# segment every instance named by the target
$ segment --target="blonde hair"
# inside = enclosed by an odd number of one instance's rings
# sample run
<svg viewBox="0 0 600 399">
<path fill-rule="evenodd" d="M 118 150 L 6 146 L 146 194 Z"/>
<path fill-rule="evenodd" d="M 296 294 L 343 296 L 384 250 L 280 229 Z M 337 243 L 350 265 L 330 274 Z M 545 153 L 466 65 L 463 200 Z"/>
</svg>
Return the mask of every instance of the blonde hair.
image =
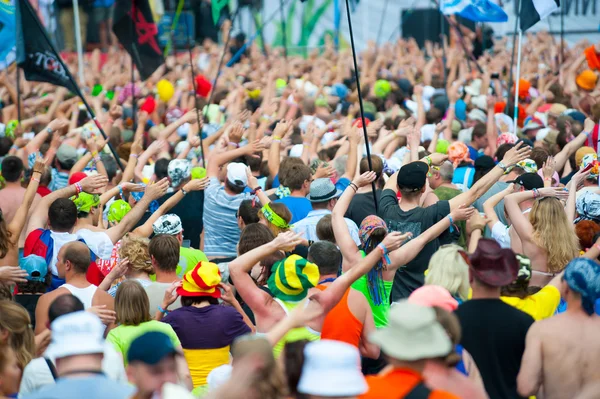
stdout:
<svg viewBox="0 0 600 399">
<path fill-rule="evenodd" d="M 468 297 L 470 285 L 469 284 L 469 267 L 459 252 L 463 250 L 460 246 L 453 244 L 441 246 L 430 259 L 428 272 L 425 278 L 425 285 L 437 285 L 445 288 L 454 296 L 458 296 L 461 300 L 466 301 Z"/>
<path fill-rule="evenodd" d="M 3 299 L 0 303 L 0 331 L 8 331 L 8 344 L 12 347 L 18 362 L 19 367 L 23 370 L 28 363 L 32 360 L 35 354 L 35 345 L 33 328 L 31 324 L 30 315 L 24 307 L 14 302 Z"/>
<path fill-rule="evenodd" d="M 272 211 L 282 218 L 285 222 L 289 225 L 292 219 L 292 214 L 285 204 L 271 202 L 269 205 Z M 259 211 L 258 214 L 259 219 L 265 221 L 267 226 L 275 236 L 283 232 L 286 232 L 290 230 L 289 228 L 285 229 L 277 227 L 264 217 L 262 211 Z"/>
<path fill-rule="evenodd" d="M 536 244 L 547 253 L 547 271 L 553 273 L 557 273 L 564 269 L 568 262 L 574 258 L 579 256 L 580 247 L 578 238 L 573 228 L 572 221 L 568 220 L 566 213 L 562 204 L 558 199 L 551 197 L 546 197 L 533 203 L 529 216 L 529 220 L 533 227 L 534 231 L 532 239 Z"/>
<path fill-rule="evenodd" d="M 154 269 L 152 266 L 148 248 L 149 243 L 149 239 L 128 235 L 123 240 L 119 252 L 119 259 L 128 258 L 132 270 L 140 272 L 144 272 L 150 275 L 155 273 Z"/>
<path fill-rule="evenodd" d="M 117 320 L 121 325 L 136 326 L 151 320 L 149 300 L 148 296 L 141 284 L 135 280 L 125 280 L 118 287 L 115 298 L 115 309 L 117 316 Z"/>
</svg>

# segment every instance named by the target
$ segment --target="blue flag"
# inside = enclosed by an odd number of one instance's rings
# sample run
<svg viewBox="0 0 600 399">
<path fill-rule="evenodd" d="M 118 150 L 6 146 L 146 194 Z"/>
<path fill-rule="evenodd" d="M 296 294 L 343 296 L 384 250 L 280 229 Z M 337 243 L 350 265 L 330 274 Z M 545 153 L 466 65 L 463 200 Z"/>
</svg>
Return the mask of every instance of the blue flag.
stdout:
<svg viewBox="0 0 600 399">
<path fill-rule="evenodd" d="M 505 22 L 508 20 L 508 16 L 501 7 L 489 0 L 440 0 L 440 9 L 443 14 L 447 15 L 456 14 L 464 18 L 477 22 Z"/>
<path fill-rule="evenodd" d="M 0 71 L 5 69 L 16 60 L 16 24 L 15 7 L 12 1 L 0 0 Z"/>
</svg>

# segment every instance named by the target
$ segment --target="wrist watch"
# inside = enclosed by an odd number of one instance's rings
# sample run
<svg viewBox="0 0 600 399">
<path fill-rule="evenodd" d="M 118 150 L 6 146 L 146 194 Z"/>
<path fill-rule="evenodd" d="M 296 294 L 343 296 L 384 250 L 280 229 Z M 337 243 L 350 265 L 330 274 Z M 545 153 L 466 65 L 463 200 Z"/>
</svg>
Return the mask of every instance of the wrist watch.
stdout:
<svg viewBox="0 0 600 399">
<path fill-rule="evenodd" d="M 506 166 L 502 161 L 498 163 L 497 166 L 501 168 L 504 172 L 506 172 L 508 168 L 508 166 Z"/>
<path fill-rule="evenodd" d="M 184 196 L 187 195 L 188 192 L 183 188 L 180 190 L 181 192 Z"/>
<path fill-rule="evenodd" d="M 46 131 L 50 134 L 54 133 L 53 132 L 53 129 L 49 127 L 47 127 Z"/>
</svg>

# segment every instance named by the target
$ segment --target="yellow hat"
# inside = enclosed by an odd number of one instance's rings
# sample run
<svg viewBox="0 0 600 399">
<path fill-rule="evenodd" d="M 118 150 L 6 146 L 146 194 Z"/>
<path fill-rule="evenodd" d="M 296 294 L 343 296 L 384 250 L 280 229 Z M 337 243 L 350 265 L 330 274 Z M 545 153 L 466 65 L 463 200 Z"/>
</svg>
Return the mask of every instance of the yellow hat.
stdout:
<svg viewBox="0 0 600 399">
<path fill-rule="evenodd" d="M 576 83 L 580 88 L 588 91 L 592 91 L 596 85 L 598 77 L 596 75 L 592 70 L 585 70 L 578 75 L 576 79 Z"/>
</svg>

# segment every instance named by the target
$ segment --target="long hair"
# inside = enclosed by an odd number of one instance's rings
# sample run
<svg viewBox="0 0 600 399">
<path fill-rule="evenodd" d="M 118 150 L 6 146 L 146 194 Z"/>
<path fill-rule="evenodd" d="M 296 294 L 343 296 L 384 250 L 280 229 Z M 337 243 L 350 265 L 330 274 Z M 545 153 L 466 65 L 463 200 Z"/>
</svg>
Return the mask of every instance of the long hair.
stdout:
<svg viewBox="0 0 600 399">
<path fill-rule="evenodd" d="M 10 248 L 12 241 L 11 239 L 13 234 L 8 229 L 8 225 L 3 215 L 2 209 L 0 212 L 0 259 L 6 256 Z"/>
<path fill-rule="evenodd" d="M 20 367 L 22 371 L 28 363 L 32 360 L 35 354 L 35 347 L 34 334 L 29 314 L 24 307 L 12 301 L 2 300 L 0 303 L 0 332 L 8 331 L 8 344 L 12 347 Z"/>
<path fill-rule="evenodd" d="M 557 273 L 564 269 L 568 262 L 579 255 L 579 240 L 573 228 L 572 221 L 568 220 L 563 206 L 559 199 L 551 197 L 546 197 L 534 202 L 529 215 L 529 219 L 534 229 L 533 237 L 533 241 L 547 253 L 547 270 L 552 273 Z"/>
<path fill-rule="evenodd" d="M 469 276 L 468 265 L 459 252 L 463 248 L 454 244 L 449 244 L 441 247 L 430 259 L 428 272 L 425 278 L 425 285 L 437 285 L 447 289 L 454 297 L 457 297 L 463 301 L 467 301 L 470 286 L 469 283 Z"/>
<path fill-rule="evenodd" d="M 136 326 L 151 320 L 150 311 L 149 298 L 141 284 L 135 280 L 124 280 L 119 286 L 116 293 L 114 305 L 117 316 L 117 320 L 121 325 Z"/>
</svg>

